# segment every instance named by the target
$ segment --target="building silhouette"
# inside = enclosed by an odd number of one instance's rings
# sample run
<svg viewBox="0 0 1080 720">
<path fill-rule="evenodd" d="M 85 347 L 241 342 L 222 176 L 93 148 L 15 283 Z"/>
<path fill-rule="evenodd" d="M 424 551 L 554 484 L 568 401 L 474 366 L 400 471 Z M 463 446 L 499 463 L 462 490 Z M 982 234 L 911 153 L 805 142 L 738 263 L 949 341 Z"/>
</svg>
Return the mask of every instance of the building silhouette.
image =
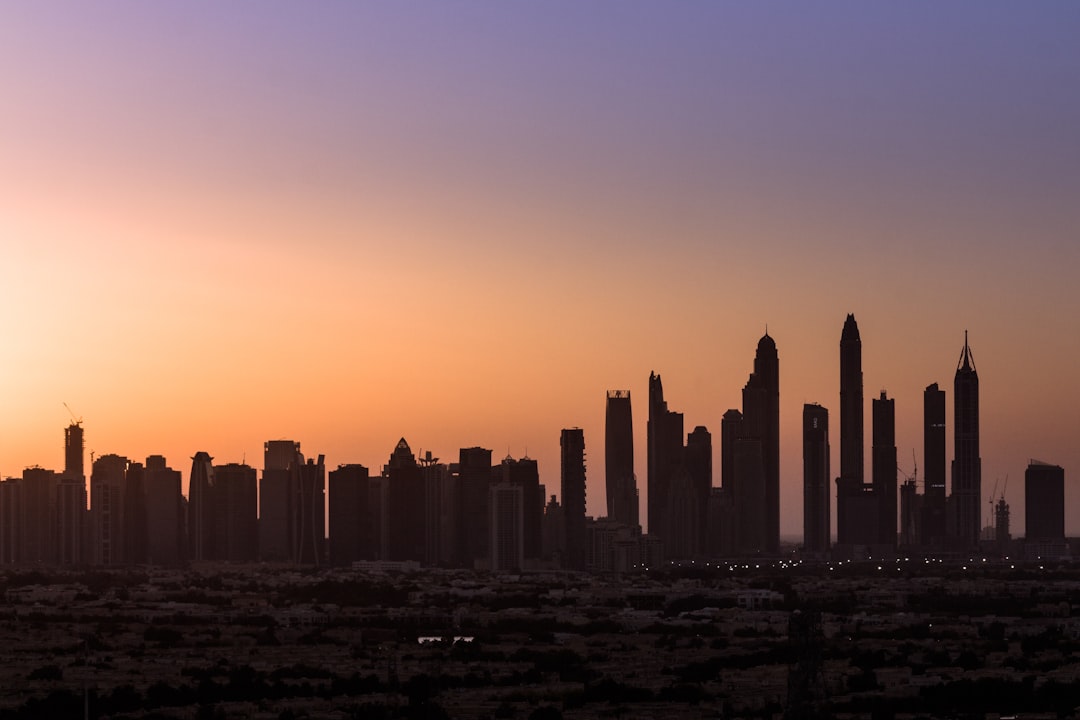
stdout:
<svg viewBox="0 0 1080 720">
<path fill-rule="evenodd" d="M 804 552 L 822 556 L 829 552 L 831 541 L 831 477 L 828 414 L 827 409 L 817 404 L 805 404 L 803 410 L 803 456 Z"/>
<path fill-rule="evenodd" d="M 188 510 L 188 558 L 193 561 L 209 560 L 214 558 L 214 501 L 211 496 L 214 484 L 213 458 L 206 452 L 199 450 L 192 459 L 192 466 L 189 477 Z"/>
<path fill-rule="evenodd" d="M 208 499 L 211 505 L 210 518 L 211 553 L 207 559 L 237 563 L 255 562 L 258 558 L 257 494 L 258 490 L 257 471 L 249 465 L 238 463 L 223 464 L 212 467 L 213 478 Z"/>
<path fill-rule="evenodd" d="M 494 468 L 495 481 L 522 487 L 522 521 L 523 557 L 530 559 L 540 558 L 542 553 L 542 520 L 544 509 L 544 490 L 539 481 L 538 465 L 535 459 L 526 457 L 516 460 L 508 455 L 498 468 Z"/>
<path fill-rule="evenodd" d="M 314 459 L 309 458 L 305 463 L 295 462 L 290 470 L 291 484 L 295 494 L 291 497 L 292 515 L 290 522 L 294 532 L 291 561 L 298 564 L 317 565 L 325 564 L 325 499 L 326 474 L 323 454 Z"/>
<path fill-rule="evenodd" d="M 1064 481 L 1064 469 L 1060 466 L 1048 464 L 1035 460 L 1031 460 L 1025 472 L 1025 541 L 1065 542 L 1064 516 L 1065 518 Z"/>
<path fill-rule="evenodd" d="M 981 461 L 979 445 L 979 380 L 965 330 L 965 341 L 954 379 L 954 458 L 952 468 L 952 503 L 955 514 L 956 544 L 959 549 L 972 549 L 978 547 L 981 527 L 980 519 L 981 505 Z"/>
<path fill-rule="evenodd" d="M 22 503 L 22 478 L 8 478 L 0 481 L 0 564 L 9 565 L 21 563 Z"/>
<path fill-rule="evenodd" d="M 744 495 L 740 490 L 734 462 L 736 441 L 740 438 L 742 430 L 742 413 L 737 409 L 729 409 L 723 414 L 721 422 L 721 494 L 714 499 L 713 519 L 710 520 L 708 532 L 716 537 L 718 555 L 734 555 L 740 552 L 742 545 L 741 525 L 738 510 L 740 500 Z M 721 526 L 718 530 L 715 526 L 716 522 Z"/>
<path fill-rule="evenodd" d="M 525 556 L 524 509 L 525 488 L 522 484 L 504 480 L 490 485 L 489 492 L 490 521 L 489 525 L 491 533 L 490 546 L 490 570 L 501 572 L 519 571 L 523 568 Z"/>
<path fill-rule="evenodd" d="M 146 561 L 158 564 L 174 564 L 180 562 L 184 555 L 184 529 L 182 485 L 181 472 L 168 467 L 165 457 L 158 455 L 146 457 L 143 480 L 145 492 L 147 543 Z"/>
<path fill-rule="evenodd" d="M 334 566 L 348 566 L 355 561 L 376 560 L 375 544 L 372 534 L 374 528 L 369 501 L 369 471 L 365 466 L 358 464 L 345 464 L 330 472 L 328 485 L 329 501 L 329 563 Z"/>
<path fill-rule="evenodd" d="M 895 549 L 897 542 L 897 511 L 898 489 L 897 477 L 898 471 L 895 441 L 895 399 L 889 399 L 883 389 L 880 396 L 872 401 L 872 479 L 873 493 L 877 507 L 877 536 L 876 543 L 884 548 Z"/>
<path fill-rule="evenodd" d="M 91 536 L 90 561 L 96 565 L 116 565 L 126 562 L 123 544 L 124 536 L 124 491 L 128 459 L 114 454 L 107 454 L 97 458 L 93 463 L 91 477 L 90 532 Z"/>
<path fill-rule="evenodd" d="M 423 562 L 425 555 L 425 514 L 423 505 L 425 493 L 423 472 L 407 442 L 402 437 L 395 447 L 384 470 L 386 501 L 387 559 L 393 561 L 408 561 Z"/>
<path fill-rule="evenodd" d="M 462 565 L 473 568 L 477 561 L 482 561 L 488 559 L 490 538 L 489 529 L 489 488 L 492 478 L 491 450 L 478 447 L 460 449 L 458 468 L 458 489 L 460 510 L 457 515 L 459 544 L 458 556 Z"/>
<path fill-rule="evenodd" d="M 766 332 L 757 345 L 753 371 L 743 391 L 743 421 L 742 426 L 744 437 L 758 439 L 761 445 L 765 503 L 764 552 L 775 553 L 779 548 L 780 506 L 779 462 L 779 383 L 778 356 L 775 341 Z"/>
<path fill-rule="evenodd" d="M 694 556 L 705 555 L 708 520 L 708 507 L 713 475 L 713 453 L 711 433 L 703 426 L 698 426 L 688 435 L 684 453 L 686 472 L 689 479 L 689 496 L 692 504 L 685 515 L 679 514 L 674 516 L 675 521 L 693 528 L 690 538 L 690 554 Z"/>
<path fill-rule="evenodd" d="M 647 509 L 649 534 L 658 537 L 666 543 L 671 533 L 667 525 L 668 508 L 673 480 L 683 461 L 683 441 L 684 433 L 683 414 L 670 411 L 664 397 L 662 382 L 660 374 L 650 373 L 649 384 L 649 415 L 647 425 L 647 484 L 648 488 Z"/>
<path fill-rule="evenodd" d="M 271 562 L 290 562 L 294 560 L 299 532 L 297 527 L 298 515 L 296 507 L 298 492 L 296 484 L 299 474 L 299 468 L 304 462 L 300 443 L 292 440 L 270 440 L 264 444 L 264 459 L 262 476 L 259 488 L 259 548 L 261 560 Z"/>
<path fill-rule="evenodd" d="M 425 451 L 418 459 L 421 469 L 424 487 L 423 501 L 425 538 L 424 563 L 429 566 L 448 565 L 454 541 L 453 527 L 453 513 L 448 511 L 454 508 L 453 481 L 448 464 L 438 463 L 439 458 L 432 455 L 431 451 Z"/>
<path fill-rule="evenodd" d="M 837 544 L 847 546 L 866 542 L 871 534 L 864 531 L 867 492 L 864 487 L 863 432 L 863 384 L 861 354 L 861 340 L 858 327 L 853 314 L 848 314 L 842 330 L 840 345 L 840 474 L 837 480 Z"/>
<path fill-rule="evenodd" d="M 608 517 L 620 523 L 632 526 L 639 525 L 639 501 L 634 468 L 634 445 L 630 391 L 608 391 L 607 396 L 605 426 L 605 486 Z"/>
<path fill-rule="evenodd" d="M 584 569 L 587 556 L 585 519 L 586 497 L 586 480 L 585 447 L 583 431 L 579 428 L 562 429 L 560 441 L 561 455 L 561 493 L 566 541 L 564 560 L 564 566 L 574 569 Z"/>
<path fill-rule="evenodd" d="M 948 523 L 946 516 L 946 394 L 935 383 L 928 386 L 924 392 L 924 420 L 923 424 L 924 438 L 924 482 L 921 543 L 925 547 L 942 548 L 946 543 Z"/>
<path fill-rule="evenodd" d="M 130 462 L 125 472 L 124 491 L 124 560 L 128 563 L 145 563 L 148 558 L 147 551 L 148 537 L 145 476 L 145 467 L 139 462 Z"/>
<path fill-rule="evenodd" d="M 65 464 L 63 473 L 59 481 L 56 503 L 57 562 L 62 565 L 76 565 L 84 562 L 84 551 L 88 530 L 88 497 L 84 461 L 84 430 L 79 421 L 71 423 L 65 430 L 64 453 Z"/>
</svg>

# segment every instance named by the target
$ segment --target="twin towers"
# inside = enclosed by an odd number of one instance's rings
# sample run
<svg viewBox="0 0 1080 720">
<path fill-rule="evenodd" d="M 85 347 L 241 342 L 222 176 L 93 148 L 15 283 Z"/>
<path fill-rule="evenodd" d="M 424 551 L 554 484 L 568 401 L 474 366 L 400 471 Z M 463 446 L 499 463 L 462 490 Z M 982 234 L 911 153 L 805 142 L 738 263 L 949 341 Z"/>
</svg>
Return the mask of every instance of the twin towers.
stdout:
<svg viewBox="0 0 1080 720">
<path fill-rule="evenodd" d="M 955 458 L 952 464 L 952 494 L 945 494 L 945 393 L 934 383 L 924 392 L 924 473 L 923 494 L 906 493 L 913 507 L 899 508 L 898 468 L 895 435 L 895 402 L 884 393 L 872 401 L 871 481 L 865 479 L 864 409 L 861 337 L 853 314 L 846 316 L 840 342 L 840 473 L 836 479 L 836 543 L 832 543 L 831 514 L 832 477 L 827 409 L 814 403 L 803 406 L 804 552 L 816 557 L 895 553 L 900 537 L 908 544 L 937 549 L 966 549 L 979 545 L 981 478 L 978 417 L 978 378 L 966 337 L 955 379 Z M 779 551 L 780 521 L 779 424 L 779 364 L 775 341 L 766 333 L 758 342 L 753 370 L 742 391 L 742 410 L 728 409 L 721 422 L 720 487 L 712 487 L 712 435 L 701 425 L 685 435 L 683 415 L 668 408 L 659 374 L 650 373 L 647 441 L 648 533 L 661 539 L 667 559 L 773 554 Z M 607 396 L 605 461 L 608 517 L 631 527 L 639 525 L 637 488 L 633 463 L 633 438 L 629 391 L 614 391 Z M 909 526 L 899 533 L 898 516 Z"/>
</svg>

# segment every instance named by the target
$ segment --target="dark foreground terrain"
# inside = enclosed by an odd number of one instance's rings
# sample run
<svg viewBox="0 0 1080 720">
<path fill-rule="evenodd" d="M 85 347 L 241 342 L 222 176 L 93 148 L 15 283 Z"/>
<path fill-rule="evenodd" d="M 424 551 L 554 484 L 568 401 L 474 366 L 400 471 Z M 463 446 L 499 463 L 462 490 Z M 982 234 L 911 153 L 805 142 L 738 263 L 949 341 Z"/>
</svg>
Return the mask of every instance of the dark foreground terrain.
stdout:
<svg viewBox="0 0 1080 720">
<path fill-rule="evenodd" d="M 174 718 L 599 718 L 794 717 L 1071 717 L 1080 705 L 1080 569 L 985 563 L 946 565 L 919 561 L 879 564 L 686 567 L 608 579 L 565 573 L 502 576 L 456 571 L 303 570 L 269 566 L 201 566 L 184 569 L 139 568 L 111 571 L 9 571 L 0 575 L 0 718 L 89 717 Z"/>
</svg>

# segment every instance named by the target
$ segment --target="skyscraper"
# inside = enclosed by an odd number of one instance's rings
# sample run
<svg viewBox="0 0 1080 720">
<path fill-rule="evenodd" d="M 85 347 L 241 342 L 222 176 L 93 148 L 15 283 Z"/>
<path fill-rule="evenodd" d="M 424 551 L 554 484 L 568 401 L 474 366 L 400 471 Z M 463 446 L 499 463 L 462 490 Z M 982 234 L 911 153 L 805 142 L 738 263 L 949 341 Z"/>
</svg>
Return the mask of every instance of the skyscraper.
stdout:
<svg viewBox="0 0 1080 720">
<path fill-rule="evenodd" d="M 459 510 L 457 517 L 459 544 L 458 558 L 460 563 L 466 567 L 474 567 L 475 562 L 488 557 L 490 539 L 489 534 L 489 488 L 492 478 L 491 450 L 478 447 L 460 449 L 458 468 L 458 496 Z"/>
<path fill-rule="evenodd" d="M 193 561 L 208 560 L 214 558 L 213 501 L 211 496 L 214 482 L 213 458 L 203 451 L 199 451 L 192 459 L 192 466 L 189 478 L 188 507 L 188 535 L 189 545 L 188 558 Z"/>
<path fill-rule="evenodd" d="M 59 478 L 54 471 L 36 467 L 24 469 L 22 475 L 22 515 L 21 562 L 29 564 L 44 565 L 54 565 L 56 553 L 55 540 L 54 509 Z"/>
<path fill-rule="evenodd" d="M 608 391 L 607 396 L 605 432 L 605 483 L 608 517 L 627 525 L 634 526 L 639 524 L 639 505 L 634 466 L 634 456 L 631 399 L 629 391 Z"/>
<path fill-rule="evenodd" d="M 84 462 L 84 430 L 78 422 L 72 422 L 65 430 L 65 467 L 64 474 L 71 479 L 79 478 L 85 481 Z"/>
<path fill-rule="evenodd" d="M 561 493 L 564 516 L 566 540 L 565 566 L 576 569 L 583 569 L 587 558 L 585 519 L 586 493 L 585 445 L 583 432 L 580 428 L 562 429 L 560 441 L 561 453 Z"/>
<path fill-rule="evenodd" d="M 317 460 L 309 458 L 305 463 L 295 463 L 290 473 L 292 475 L 291 484 L 295 491 L 291 504 L 293 510 L 291 524 L 294 529 L 292 561 L 295 563 L 321 565 L 325 562 L 325 491 L 326 475 L 323 455 L 319 455 Z"/>
<path fill-rule="evenodd" d="M 125 475 L 128 463 L 127 458 L 113 454 L 99 456 L 93 463 L 91 478 L 91 546 L 90 562 L 99 565 L 113 565 L 125 562 L 123 543 L 124 533 L 124 497 Z"/>
<path fill-rule="evenodd" d="M 667 509 L 674 477 L 683 463 L 683 414 L 669 410 L 664 395 L 660 374 L 650 373 L 649 384 L 649 414 L 647 430 L 648 533 L 666 540 L 665 533 L 670 534 L 666 525 Z"/>
<path fill-rule="evenodd" d="M 779 421 L 778 356 L 775 342 L 766 332 L 757 345 L 753 371 L 743 391 L 743 419 L 742 428 L 744 437 L 760 440 L 765 507 L 763 538 L 765 552 L 776 552 L 779 546 L 780 508 L 779 463 Z"/>
<path fill-rule="evenodd" d="M 147 559 L 154 563 L 171 564 L 176 563 L 182 558 L 183 538 L 183 501 L 181 487 L 181 473 L 168 467 L 165 458 L 159 455 L 153 455 L 146 458 L 144 474 L 147 534 Z"/>
<path fill-rule="evenodd" d="M 1065 514 L 1064 487 L 1064 468 L 1031 459 L 1025 473 L 1025 541 L 1064 542 L 1065 538 L 1064 518 Z"/>
<path fill-rule="evenodd" d="M 524 489 L 523 485 L 505 481 L 492 483 L 489 488 L 490 526 L 490 565 L 492 571 L 520 571 L 524 564 L 524 530 L 523 526 L 524 508 Z"/>
<path fill-rule="evenodd" d="M 803 411 L 803 482 L 804 504 L 804 550 L 808 553 L 823 554 L 828 552 L 831 538 L 830 493 L 831 486 L 830 465 L 830 452 L 828 430 L 828 410 L 818 404 L 805 404 Z"/>
<path fill-rule="evenodd" d="M 895 404 L 894 399 L 887 398 L 886 392 L 882 390 L 880 398 L 872 400 L 872 416 L 873 420 L 872 435 L 872 476 L 873 492 L 877 506 L 877 543 L 888 548 L 895 548 L 897 541 L 897 508 L 898 496 L 897 475 L 898 471 L 895 441 Z"/>
<path fill-rule="evenodd" d="M 924 546 L 941 547 L 945 543 L 947 523 L 946 516 L 946 401 L 945 392 L 935 383 L 928 386 L 924 392 L 924 492 L 921 542 Z"/>
<path fill-rule="evenodd" d="M 961 549 L 977 548 L 979 542 L 981 501 L 981 460 L 979 446 L 979 380 L 965 330 L 965 342 L 954 379 L 954 448 L 955 456 L 952 466 L 952 500 L 956 515 L 956 544 Z"/>
<path fill-rule="evenodd" d="M 292 440 L 272 440 L 264 443 L 264 460 L 262 477 L 259 487 L 259 547 L 260 557 L 263 561 L 278 562 L 293 561 L 295 553 L 297 532 L 297 512 L 295 506 L 298 491 L 295 485 L 299 466 L 304 463 L 300 443 Z"/>
<path fill-rule="evenodd" d="M 713 460 L 712 437 L 705 426 L 697 426 L 687 437 L 685 449 L 685 464 L 690 483 L 692 508 L 690 513 L 693 517 L 687 517 L 683 522 L 695 529 L 691 542 L 691 555 L 705 554 L 708 518 L 708 507 L 713 475 Z"/>
<path fill-rule="evenodd" d="M 124 553 L 125 563 L 145 563 L 147 559 L 148 532 L 146 506 L 145 467 L 140 462 L 130 462 L 125 473 L 124 496 Z"/>
<path fill-rule="evenodd" d="M 387 535 L 388 541 L 387 554 L 389 560 L 423 562 L 425 555 L 425 511 L 424 504 L 425 492 L 423 472 L 407 442 L 402 437 L 391 455 L 385 470 L 387 501 Z"/>
<path fill-rule="evenodd" d="M 369 471 L 365 466 L 357 464 L 341 465 L 329 473 L 329 564 L 336 566 L 349 566 L 353 561 L 375 559 L 374 545 L 371 537 L 373 526 L 369 513 L 368 492 Z"/>
<path fill-rule="evenodd" d="M 229 463 L 224 465 L 213 466 L 213 481 L 209 495 L 212 543 L 212 553 L 209 559 L 239 563 L 253 562 L 258 558 L 257 493 L 257 470 L 245 464 Z"/>
<path fill-rule="evenodd" d="M 862 503 L 864 478 L 863 441 L 863 385 L 861 359 L 861 340 L 857 324 L 853 314 L 848 314 L 843 327 L 840 342 L 840 474 L 837 480 L 837 544 L 849 545 L 866 539 L 858 537 L 855 527 L 862 524 L 855 506 Z"/>
</svg>

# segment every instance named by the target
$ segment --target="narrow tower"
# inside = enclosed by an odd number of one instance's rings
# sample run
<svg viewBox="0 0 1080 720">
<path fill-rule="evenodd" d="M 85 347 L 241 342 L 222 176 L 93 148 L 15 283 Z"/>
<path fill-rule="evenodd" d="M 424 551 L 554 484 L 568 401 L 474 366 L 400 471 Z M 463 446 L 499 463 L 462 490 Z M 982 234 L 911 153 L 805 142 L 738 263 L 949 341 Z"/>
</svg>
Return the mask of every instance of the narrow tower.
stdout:
<svg viewBox="0 0 1080 720">
<path fill-rule="evenodd" d="M 857 324 L 853 314 L 848 314 L 843 327 L 840 342 L 840 475 L 837 480 L 837 544 L 842 545 L 852 544 L 861 539 L 855 528 L 862 524 L 854 507 L 862 502 L 864 465 L 863 452 L 863 387 L 861 363 L 861 340 Z"/>
<path fill-rule="evenodd" d="M 605 486 L 608 517 L 632 527 L 639 524 L 638 496 L 634 471 L 633 433 L 630 391 L 608 391 L 607 396 L 605 434 Z"/>
<path fill-rule="evenodd" d="M 954 449 L 955 455 L 952 466 L 952 497 L 956 515 L 956 545 L 962 549 L 974 548 L 978 546 L 980 530 L 981 490 L 981 462 L 979 446 L 979 380 L 965 330 L 965 342 L 954 379 Z"/>
<path fill-rule="evenodd" d="M 898 470 L 895 440 L 895 400 L 888 397 L 883 389 L 880 398 L 872 400 L 873 434 L 872 457 L 872 475 L 873 491 L 878 510 L 877 527 L 877 543 L 888 548 L 895 548 L 897 541 L 897 505 L 898 491 L 897 476 Z"/>
<path fill-rule="evenodd" d="M 804 549 L 807 553 L 823 554 L 828 552 L 830 544 L 830 453 L 828 431 L 828 410 L 818 404 L 805 404 L 803 411 L 803 455 L 804 465 L 803 480 L 804 502 Z"/>
</svg>

